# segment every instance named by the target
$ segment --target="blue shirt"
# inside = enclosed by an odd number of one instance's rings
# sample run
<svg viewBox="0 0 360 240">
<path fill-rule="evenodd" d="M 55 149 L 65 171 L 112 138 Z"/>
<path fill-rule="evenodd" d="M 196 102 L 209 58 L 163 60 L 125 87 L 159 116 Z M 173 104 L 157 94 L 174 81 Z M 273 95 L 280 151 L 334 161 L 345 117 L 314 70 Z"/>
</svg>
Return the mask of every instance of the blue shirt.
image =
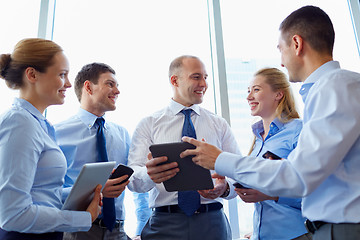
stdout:
<svg viewBox="0 0 360 240">
<path fill-rule="evenodd" d="M 241 183 L 245 183 L 269 195 L 296 197 L 303 197 L 302 207 L 303 215 L 312 221 L 322 221 L 334 223 L 360 223 L 360 217 L 360 112 L 359 108 L 360 98 L 360 74 L 341 69 L 338 62 L 330 61 L 317 68 L 303 83 L 311 85 L 301 90 L 305 104 L 304 109 L 303 129 L 300 134 L 297 147 L 290 154 L 287 160 L 279 161 L 265 161 L 259 158 L 241 156 L 228 153 L 220 154 L 215 164 L 216 173 L 234 178 Z"/>
<path fill-rule="evenodd" d="M 286 240 L 295 238 L 308 232 L 307 231 L 304 226 L 305 218 L 302 217 L 301 212 L 301 198 L 293 198 L 279 197 L 278 201 L 270 200 L 255 203 L 254 206 L 253 233 L 251 239 L 274 240 Z M 295 119 L 287 123 L 283 123 L 276 119 L 270 124 L 270 130 L 264 141 L 261 134 L 264 133 L 263 121 L 259 121 L 252 126 L 253 132 L 255 135 L 255 144 L 251 156 L 261 157 L 266 151 L 270 151 L 282 158 L 286 158 L 292 150 L 296 147 L 299 135 L 302 128 L 302 121 L 298 119 Z M 276 160 L 268 160 L 272 162 Z"/>
<path fill-rule="evenodd" d="M 137 226 L 135 232 L 136 237 L 137 236 L 142 234 L 141 233 L 149 218 L 152 212 L 148 205 L 149 199 L 149 194 L 148 192 L 144 193 L 141 193 L 133 192 L 134 203 L 135 203 L 136 208 L 135 215 L 136 213 L 137 222 Z"/>
<path fill-rule="evenodd" d="M 86 163 L 93 163 L 97 161 L 98 155 L 96 144 L 97 123 L 96 125 L 95 122 L 98 117 L 95 115 L 85 110 L 80 108 L 76 115 L 67 120 L 55 125 L 56 137 L 60 147 L 66 157 L 68 169 L 65 178 L 63 201 L 65 200 L 78 176 L 82 167 Z M 118 125 L 111 122 L 105 121 L 105 133 L 107 153 L 109 161 L 114 161 L 118 164 L 127 164 L 128 155 L 130 144 L 130 138 L 126 129 Z M 119 197 L 115 199 L 116 218 L 119 220 L 125 220 L 125 209 L 123 205 L 125 190 Z M 147 214 L 147 202 L 143 202 L 141 206 L 137 207 L 145 209 L 138 214 Z"/>
<path fill-rule="evenodd" d="M 89 212 L 71 211 L 64 211 L 60 210 L 62 206 L 61 198 L 63 181 L 66 170 L 66 161 L 62 152 L 52 137 L 53 128 L 46 120 L 44 116 L 32 105 L 24 99 L 15 99 L 14 103 L 11 109 L 0 117 L 0 227 L 7 231 L 13 231 L 31 233 L 40 233 L 57 231 L 61 232 L 86 231 L 90 229 L 91 225 L 91 216 Z"/>
</svg>

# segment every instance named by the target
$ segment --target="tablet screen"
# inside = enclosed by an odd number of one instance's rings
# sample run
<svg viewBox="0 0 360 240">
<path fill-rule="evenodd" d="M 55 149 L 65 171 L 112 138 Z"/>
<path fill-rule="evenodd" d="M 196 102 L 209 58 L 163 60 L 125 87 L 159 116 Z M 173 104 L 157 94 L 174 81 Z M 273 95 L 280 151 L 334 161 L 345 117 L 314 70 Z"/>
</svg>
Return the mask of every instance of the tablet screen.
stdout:
<svg viewBox="0 0 360 240">
<path fill-rule="evenodd" d="M 111 162 L 106 162 L 88 163 L 84 165 L 71 190 L 69 195 L 66 199 L 64 204 L 61 210 L 70 210 L 85 211 L 90 203 L 93 197 L 96 186 L 100 183 L 103 187 L 109 177 L 112 171 L 115 166 L 115 162 L 113 161 Z"/>
<path fill-rule="evenodd" d="M 170 192 L 175 191 L 202 190 L 210 189 L 214 188 L 213 182 L 211 176 L 210 170 L 208 170 L 194 163 L 191 156 L 184 158 L 180 158 L 180 153 L 188 149 L 193 149 L 196 147 L 190 143 L 184 142 L 178 142 L 174 143 L 154 144 L 149 147 L 153 157 L 168 156 L 168 162 L 172 162 L 176 161 L 180 170 L 174 177 L 168 180 L 163 182 L 166 190 Z"/>
</svg>

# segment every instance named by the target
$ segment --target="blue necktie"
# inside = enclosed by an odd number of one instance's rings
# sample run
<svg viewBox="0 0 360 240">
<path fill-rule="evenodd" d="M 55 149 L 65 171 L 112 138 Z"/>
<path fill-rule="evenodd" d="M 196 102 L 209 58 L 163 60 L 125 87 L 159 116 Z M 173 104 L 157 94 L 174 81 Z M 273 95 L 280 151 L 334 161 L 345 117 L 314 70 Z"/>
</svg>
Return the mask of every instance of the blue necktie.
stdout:
<svg viewBox="0 0 360 240">
<path fill-rule="evenodd" d="M 179 191 L 178 194 L 178 205 L 187 216 L 192 216 L 195 212 L 200 206 L 200 196 L 198 192 L 196 191 Z M 190 117 L 193 110 L 191 109 L 186 109 L 188 110 L 183 110 L 181 111 L 185 116 L 183 128 L 182 132 L 182 136 L 186 136 L 191 137 L 196 139 L 196 133 L 192 122 Z"/>
<path fill-rule="evenodd" d="M 116 219 L 115 212 L 115 207 L 114 198 L 105 198 L 104 196 L 103 201 L 103 210 L 102 212 L 103 216 L 102 220 L 107 228 L 111 231 L 114 228 Z M 97 118 L 96 123 L 98 124 L 97 137 L 98 158 L 99 163 L 100 162 L 107 162 L 108 158 L 106 148 L 106 141 L 104 133 L 104 125 L 105 121 L 104 118 L 100 117 L 101 118 Z"/>
</svg>

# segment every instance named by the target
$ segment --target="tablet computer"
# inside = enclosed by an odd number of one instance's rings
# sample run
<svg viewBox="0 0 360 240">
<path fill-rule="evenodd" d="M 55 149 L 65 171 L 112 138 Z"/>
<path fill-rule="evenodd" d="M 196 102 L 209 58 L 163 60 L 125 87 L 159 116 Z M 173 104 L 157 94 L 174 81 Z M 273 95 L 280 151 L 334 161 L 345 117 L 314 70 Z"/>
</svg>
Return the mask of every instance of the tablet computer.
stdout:
<svg viewBox="0 0 360 240">
<path fill-rule="evenodd" d="M 93 198 L 94 194 L 94 190 L 99 183 L 104 187 L 104 185 L 108 179 L 116 163 L 113 161 L 111 162 L 104 162 L 90 163 L 84 164 L 70 192 L 63 205 L 62 210 L 68 210 L 85 211 Z"/>
<path fill-rule="evenodd" d="M 170 192 L 177 191 L 200 190 L 212 189 L 214 187 L 210 171 L 196 164 L 192 160 L 192 155 L 184 158 L 180 158 L 180 153 L 188 149 L 195 149 L 195 146 L 189 143 L 185 142 L 177 142 L 175 143 L 154 144 L 149 147 L 153 157 L 168 156 L 168 161 L 164 163 L 167 163 L 176 161 L 180 170 L 174 177 L 170 179 L 163 182 L 166 191 Z"/>
</svg>

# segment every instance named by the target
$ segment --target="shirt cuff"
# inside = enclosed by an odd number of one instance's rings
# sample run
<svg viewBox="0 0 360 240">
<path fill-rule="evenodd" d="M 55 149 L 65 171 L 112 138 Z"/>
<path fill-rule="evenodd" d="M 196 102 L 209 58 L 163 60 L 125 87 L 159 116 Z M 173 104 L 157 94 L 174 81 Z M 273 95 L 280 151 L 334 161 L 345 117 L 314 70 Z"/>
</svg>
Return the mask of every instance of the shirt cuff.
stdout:
<svg viewBox="0 0 360 240">
<path fill-rule="evenodd" d="M 89 212 L 85 211 L 61 211 L 64 212 L 67 216 L 65 217 L 69 220 L 68 225 L 72 227 L 65 227 L 67 228 L 63 230 L 66 232 L 74 232 L 87 231 L 91 228 L 92 224 L 91 214 Z"/>
<path fill-rule="evenodd" d="M 145 166 L 141 167 L 137 166 L 133 166 L 135 167 L 129 166 L 132 167 L 133 168 L 134 172 L 134 173 L 130 178 L 130 182 L 127 186 L 129 190 L 134 192 L 143 193 L 148 192 L 156 186 L 156 183 L 152 181 L 152 180 L 148 174 L 147 175 L 147 170 Z"/>
<path fill-rule="evenodd" d="M 236 180 L 235 177 L 235 167 L 236 163 L 239 159 L 239 155 L 234 154 L 226 152 L 222 152 L 218 157 L 216 160 L 215 165 L 215 171 L 220 175 L 232 178 L 232 179 Z"/>
<path fill-rule="evenodd" d="M 226 177 L 226 179 L 225 177 L 227 183 L 229 186 L 229 194 L 225 197 L 222 198 L 228 200 L 235 198 L 237 195 L 237 193 L 235 191 L 235 186 L 234 188 L 233 184 L 235 181 L 231 179 Z"/>
</svg>

